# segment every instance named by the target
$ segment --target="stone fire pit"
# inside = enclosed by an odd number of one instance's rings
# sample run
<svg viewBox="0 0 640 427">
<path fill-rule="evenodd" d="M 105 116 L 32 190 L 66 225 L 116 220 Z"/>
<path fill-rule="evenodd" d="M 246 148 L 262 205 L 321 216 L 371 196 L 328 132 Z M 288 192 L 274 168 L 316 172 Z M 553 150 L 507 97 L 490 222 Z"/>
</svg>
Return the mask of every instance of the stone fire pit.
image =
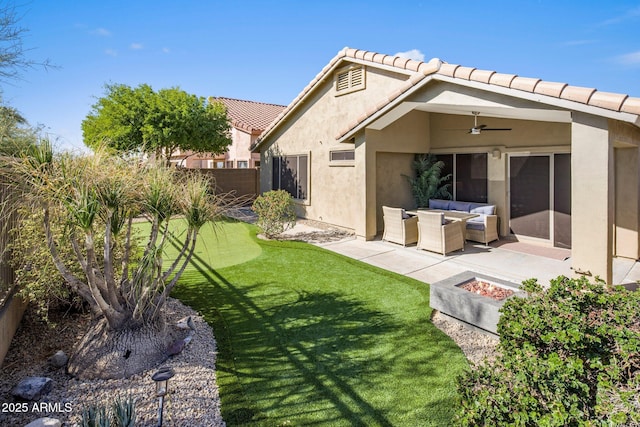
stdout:
<svg viewBox="0 0 640 427">
<path fill-rule="evenodd" d="M 444 314 L 497 335 L 497 325 L 500 315 L 499 310 L 507 299 L 513 296 L 525 296 L 524 292 L 520 291 L 518 284 L 489 276 L 467 271 L 430 285 L 430 306 Z M 472 290 L 467 290 L 463 286 Z"/>
</svg>

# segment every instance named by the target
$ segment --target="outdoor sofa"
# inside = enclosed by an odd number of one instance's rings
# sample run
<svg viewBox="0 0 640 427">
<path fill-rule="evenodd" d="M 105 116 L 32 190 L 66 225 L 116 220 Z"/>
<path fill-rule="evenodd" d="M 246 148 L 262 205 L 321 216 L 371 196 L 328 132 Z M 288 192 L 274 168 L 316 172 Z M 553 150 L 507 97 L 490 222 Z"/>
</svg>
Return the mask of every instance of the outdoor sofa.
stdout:
<svg viewBox="0 0 640 427">
<path fill-rule="evenodd" d="M 486 245 L 495 240 L 499 239 L 498 230 L 498 217 L 495 213 L 495 205 L 471 202 L 446 200 L 440 199 L 429 199 L 429 209 L 435 209 L 449 211 L 468 212 L 479 216 L 466 220 L 466 228 L 465 239 L 483 243 Z"/>
</svg>

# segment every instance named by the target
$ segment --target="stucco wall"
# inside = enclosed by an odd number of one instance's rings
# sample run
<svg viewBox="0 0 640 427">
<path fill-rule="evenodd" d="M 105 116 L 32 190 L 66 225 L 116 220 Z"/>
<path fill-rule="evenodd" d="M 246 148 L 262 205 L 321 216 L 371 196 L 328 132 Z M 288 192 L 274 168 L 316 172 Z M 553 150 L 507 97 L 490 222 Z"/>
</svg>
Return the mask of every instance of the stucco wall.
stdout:
<svg viewBox="0 0 640 427">
<path fill-rule="evenodd" d="M 331 224 L 354 229 L 361 218 L 361 209 L 358 208 L 359 198 L 362 192 L 356 184 L 356 166 L 337 166 L 330 164 L 330 151 L 334 150 L 355 149 L 354 143 L 336 143 L 336 137 L 345 125 L 363 114 L 370 106 L 373 100 L 379 100 L 403 83 L 407 76 L 380 70 L 367 68 L 366 79 L 366 89 L 340 96 L 335 96 L 333 75 L 329 76 L 290 116 L 288 120 L 261 146 L 261 162 L 260 191 L 265 192 L 272 188 L 272 169 L 271 156 L 305 154 L 309 154 L 309 195 L 307 201 L 298 203 L 298 214 L 303 217 L 319 220 Z"/>
<path fill-rule="evenodd" d="M 383 229 L 382 210 L 383 205 L 408 208 L 415 206 L 410 187 L 404 175 L 413 176 L 412 163 L 416 153 L 425 153 L 429 151 L 429 131 L 430 123 L 424 112 L 412 111 L 397 120 L 382 130 L 367 130 L 365 140 L 368 160 L 367 181 L 369 197 L 367 199 L 364 216 L 368 219 L 366 228 L 356 229 L 356 234 L 362 237 L 371 239 Z M 365 168 L 358 164 L 358 168 L 361 173 Z"/>
<path fill-rule="evenodd" d="M 609 127 L 610 137 L 613 142 L 615 154 L 615 241 L 614 255 L 635 259 L 640 258 L 640 235 L 638 231 L 640 227 L 640 157 L 638 146 L 640 142 L 640 129 L 625 123 L 609 120 Z"/>
</svg>

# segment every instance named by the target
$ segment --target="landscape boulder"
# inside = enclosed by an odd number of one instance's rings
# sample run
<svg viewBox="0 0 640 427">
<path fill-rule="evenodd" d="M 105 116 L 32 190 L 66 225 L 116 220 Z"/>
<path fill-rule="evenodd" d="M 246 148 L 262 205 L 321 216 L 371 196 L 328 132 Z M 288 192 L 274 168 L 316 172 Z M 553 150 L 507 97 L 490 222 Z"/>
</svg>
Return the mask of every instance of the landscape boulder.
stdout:
<svg viewBox="0 0 640 427">
<path fill-rule="evenodd" d="M 48 417 L 44 417 L 35 420 L 26 425 L 25 427 L 61 427 L 62 424 L 61 421 L 55 418 Z"/>
<path fill-rule="evenodd" d="M 27 377 L 22 380 L 11 390 L 11 394 L 15 397 L 25 400 L 31 401 L 40 399 L 41 396 L 52 390 L 53 383 L 52 379 L 47 377 Z"/>
<path fill-rule="evenodd" d="M 54 355 L 49 358 L 49 362 L 52 366 L 56 368 L 60 368 L 64 367 L 67 363 L 68 361 L 68 357 L 63 350 L 58 350 Z"/>
</svg>

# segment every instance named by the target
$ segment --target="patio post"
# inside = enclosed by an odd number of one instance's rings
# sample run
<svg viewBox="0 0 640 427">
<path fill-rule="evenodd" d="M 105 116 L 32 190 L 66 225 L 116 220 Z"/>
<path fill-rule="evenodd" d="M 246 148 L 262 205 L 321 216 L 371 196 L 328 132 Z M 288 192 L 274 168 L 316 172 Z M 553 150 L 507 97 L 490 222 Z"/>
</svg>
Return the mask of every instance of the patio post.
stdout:
<svg viewBox="0 0 640 427">
<path fill-rule="evenodd" d="M 613 144 L 610 138 L 607 119 L 587 114 L 574 112 L 571 130 L 571 155 L 572 182 L 571 187 L 572 197 L 571 204 L 572 226 L 572 267 L 577 274 L 587 274 L 593 277 L 597 276 L 612 285 L 614 197 L 615 192 L 614 179 L 614 155 Z"/>
</svg>

